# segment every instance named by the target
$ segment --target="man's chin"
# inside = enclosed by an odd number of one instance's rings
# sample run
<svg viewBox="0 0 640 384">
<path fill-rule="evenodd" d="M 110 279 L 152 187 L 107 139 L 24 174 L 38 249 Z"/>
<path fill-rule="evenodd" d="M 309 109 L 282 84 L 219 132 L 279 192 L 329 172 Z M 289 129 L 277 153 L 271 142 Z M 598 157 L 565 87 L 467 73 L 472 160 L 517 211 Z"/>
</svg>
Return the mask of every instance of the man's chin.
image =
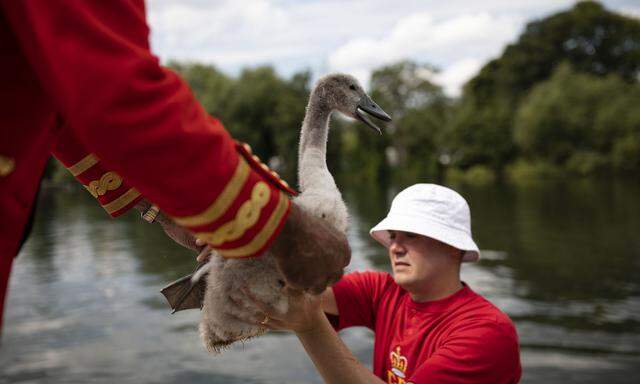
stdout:
<svg viewBox="0 0 640 384">
<path fill-rule="evenodd" d="M 394 271 L 393 275 L 394 281 L 401 287 L 405 289 L 413 284 L 415 279 L 412 278 L 409 274 L 405 273 L 395 273 Z"/>
</svg>

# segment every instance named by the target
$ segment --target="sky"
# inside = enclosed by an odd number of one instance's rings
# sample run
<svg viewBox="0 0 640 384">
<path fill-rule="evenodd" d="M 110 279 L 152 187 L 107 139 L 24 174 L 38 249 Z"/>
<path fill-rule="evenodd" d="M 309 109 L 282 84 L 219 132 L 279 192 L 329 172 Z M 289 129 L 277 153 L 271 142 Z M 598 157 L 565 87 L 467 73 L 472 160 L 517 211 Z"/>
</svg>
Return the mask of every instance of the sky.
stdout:
<svg viewBox="0 0 640 384">
<path fill-rule="evenodd" d="M 440 71 L 429 76 L 451 96 L 459 95 L 461 86 L 477 72 L 487 61 L 500 55 L 506 45 L 515 41 L 528 22 L 571 7 L 576 0 L 352 0 L 214 0 L 147 0 L 147 12 L 151 30 L 151 46 L 163 63 L 174 60 L 212 64 L 229 75 L 236 76 L 243 68 L 270 65 L 281 75 L 287 77 L 299 71 L 311 70 L 315 78 L 330 72 L 345 72 L 356 76 L 365 86 L 373 69 L 405 59 L 433 65 Z M 609 9 L 640 19 L 640 0 L 606 0 L 601 2 Z"/>
</svg>

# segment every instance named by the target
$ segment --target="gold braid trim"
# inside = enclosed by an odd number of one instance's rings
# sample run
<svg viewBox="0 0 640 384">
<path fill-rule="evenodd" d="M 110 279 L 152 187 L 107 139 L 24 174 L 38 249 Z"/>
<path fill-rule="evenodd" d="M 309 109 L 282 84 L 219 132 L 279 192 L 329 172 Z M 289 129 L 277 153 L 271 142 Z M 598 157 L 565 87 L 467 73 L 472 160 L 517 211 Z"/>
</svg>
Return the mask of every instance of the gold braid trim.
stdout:
<svg viewBox="0 0 640 384">
<path fill-rule="evenodd" d="M 140 194 L 135 188 L 131 188 L 125 193 L 116 199 L 105 205 L 102 207 L 110 214 L 111 214 L 121 209 L 130 203 L 140 195 Z"/>
<path fill-rule="evenodd" d="M 253 254 L 263 247 L 272 236 L 286 213 L 288 205 L 288 197 L 282 192 L 278 190 L 279 200 L 277 205 L 267 222 L 260 232 L 253 238 L 251 242 L 238 248 L 227 250 L 217 250 L 218 253 L 227 258 L 235 258 L 246 257 Z"/>
<path fill-rule="evenodd" d="M 209 207 L 199 214 L 191 216 L 177 217 L 172 218 L 178 225 L 189 227 L 199 226 L 208 224 L 220 218 L 228 209 L 237 198 L 249 175 L 250 169 L 248 163 L 240 156 L 238 164 L 234 173 L 230 180 L 215 201 Z"/>
<path fill-rule="evenodd" d="M 98 158 L 93 154 L 89 154 L 81 160 L 75 164 L 68 168 L 73 176 L 77 176 L 81 174 L 90 168 L 94 165 L 99 162 Z"/>
<path fill-rule="evenodd" d="M 122 183 L 122 177 L 115 172 L 111 171 L 106 173 L 98 180 L 91 181 L 85 188 L 96 198 L 105 195 L 109 191 L 118 189 Z"/>
<path fill-rule="evenodd" d="M 197 234 L 198 238 L 205 241 L 213 246 L 218 246 L 226 242 L 236 240 L 242 236 L 248 229 L 255 225 L 260 217 L 260 212 L 268 202 L 271 194 L 271 190 L 265 182 L 261 181 L 256 184 L 252 189 L 251 198 L 243 203 L 237 212 L 234 219 L 224 224 L 213 232 L 202 232 Z"/>
</svg>

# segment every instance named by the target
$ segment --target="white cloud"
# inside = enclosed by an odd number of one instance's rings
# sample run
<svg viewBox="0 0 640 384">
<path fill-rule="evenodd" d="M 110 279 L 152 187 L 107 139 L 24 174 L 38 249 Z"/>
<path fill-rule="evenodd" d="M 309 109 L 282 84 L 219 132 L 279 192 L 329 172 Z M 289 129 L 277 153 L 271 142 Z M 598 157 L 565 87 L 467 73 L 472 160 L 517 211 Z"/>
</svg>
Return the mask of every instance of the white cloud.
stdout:
<svg viewBox="0 0 640 384">
<path fill-rule="evenodd" d="M 458 61 L 447 67 L 441 72 L 433 76 L 433 81 L 442 86 L 446 94 L 454 97 L 459 96 L 462 86 L 477 73 L 484 63 L 482 60 L 470 58 L 466 58 Z"/>
<path fill-rule="evenodd" d="M 211 61 L 241 65 L 257 58 L 264 57 L 266 53 L 276 53 L 261 49 L 260 43 L 268 36 L 284 33 L 290 23 L 287 12 L 266 0 L 245 0 L 241 1 L 204 2 L 197 5 L 178 2 L 159 2 L 150 14 L 149 19 L 152 26 L 152 44 L 155 51 L 164 58 Z M 252 53 L 258 51 L 257 55 Z"/>
<path fill-rule="evenodd" d="M 636 8 L 632 8 L 631 7 L 623 9 L 620 12 L 626 16 L 637 19 L 640 19 L 640 7 Z"/>
<path fill-rule="evenodd" d="M 153 51 L 165 62 L 171 59 L 198 61 L 213 64 L 232 74 L 244 67 L 271 64 L 283 75 L 289 75 L 296 71 L 312 69 L 316 76 L 337 70 L 351 73 L 366 83 L 373 68 L 406 58 L 435 65 L 443 71 L 434 78 L 441 83 L 449 94 L 456 94 L 461 84 L 469 77 L 469 73 L 491 58 L 499 55 L 506 43 L 514 39 L 527 21 L 570 7 L 576 0 L 486 0 L 481 2 L 469 0 L 407 0 L 390 2 L 386 0 L 215 0 L 148 0 L 148 10 Z M 635 15 L 640 13 L 636 0 L 603 0 L 607 7 Z"/>
<path fill-rule="evenodd" d="M 453 18 L 436 21 L 430 13 L 417 13 L 400 20 L 387 36 L 377 40 L 365 38 L 351 40 L 336 50 L 329 58 L 330 69 L 355 73 L 368 73 L 374 68 L 404 59 L 424 61 L 441 67 L 443 71 L 436 78 L 449 94 L 456 94 L 459 88 L 480 66 L 483 61 L 498 54 L 505 44 L 516 37 L 523 22 L 516 17 L 494 17 L 487 13 L 465 14 Z"/>
</svg>

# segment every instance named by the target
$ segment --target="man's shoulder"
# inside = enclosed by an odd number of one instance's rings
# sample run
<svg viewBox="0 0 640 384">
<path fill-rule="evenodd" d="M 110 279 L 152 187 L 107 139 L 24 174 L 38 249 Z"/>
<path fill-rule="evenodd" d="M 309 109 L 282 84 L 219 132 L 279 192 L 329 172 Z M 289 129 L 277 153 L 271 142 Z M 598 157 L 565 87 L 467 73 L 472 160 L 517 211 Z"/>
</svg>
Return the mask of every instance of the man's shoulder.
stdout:
<svg viewBox="0 0 640 384">
<path fill-rule="evenodd" d="M 475 316 L 468 317 L 465 321 L 473 322 L 480 326 L 485 326 L 494 328 L 499 332 L 509 336 L 516 336 L 516 328 L 509 316 L 496 305 L 488 299 L 476 292 L 474 300 L 469 305 L 470 312 L 468 313 Z"/>
<path fill-rule="evenodd" d="M 362 271 L 357 271 L 351 272 L 346 274 L 343 278 L 352 281 L 366 281 L 376 285 L 380 285 L 384 286 L 388 285 L 392 283 L 395 284 L 392 277 L 389 273 L 381 271 L 367 270 Z"/>
<path fill-rule="evenodd" d="M 384 297 L 400 290 L 400 288 L 395 282 L 389 273 L 381 271 L 366 270 L 364 271 L 357 271 L 346 274 L 334 287 L 334 293 L 338 287 L 338 291 L 348 290 L 350 291 L 364 289 L 369 292 L 380 298 Z"/>
<path fill-rule="evenodd" d="M 472 291 L 471 298 L 456 310 L 459 314 L 457 321 L 456 321 L 458 328 L 462 329 L 471 327 L 480 329 L 484 329 L 511 337 L 516 337 L 516 329 L 514 324 L 510 317 L 497 306 L 488 299 L 480 294 Z"/>
</svg>

